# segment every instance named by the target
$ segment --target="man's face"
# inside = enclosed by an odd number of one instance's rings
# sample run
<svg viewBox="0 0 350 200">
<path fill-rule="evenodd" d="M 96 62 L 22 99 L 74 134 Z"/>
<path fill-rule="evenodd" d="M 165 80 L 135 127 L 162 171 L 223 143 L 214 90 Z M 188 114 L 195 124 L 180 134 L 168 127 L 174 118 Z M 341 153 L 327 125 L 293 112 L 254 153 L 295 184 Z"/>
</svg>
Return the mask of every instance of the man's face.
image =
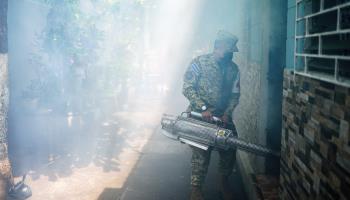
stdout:
<svg viewBox="0 0 350 200">
<path fill-rule="evenodd" d="M 233 52 L 231 51 L 226 51 L 224 54 L 223 58 L 221 58 L 225 61 L 232 61 L 233 57 Z"/>
<path fill-rule="evenodd" d="M 220 60 L 225 61 L 231 61 L 233 57 L 233 54 L 231 45 L 227 43 L 220 43 L 222 44 L 218 45 L 217 50 Z"/>
</svg>

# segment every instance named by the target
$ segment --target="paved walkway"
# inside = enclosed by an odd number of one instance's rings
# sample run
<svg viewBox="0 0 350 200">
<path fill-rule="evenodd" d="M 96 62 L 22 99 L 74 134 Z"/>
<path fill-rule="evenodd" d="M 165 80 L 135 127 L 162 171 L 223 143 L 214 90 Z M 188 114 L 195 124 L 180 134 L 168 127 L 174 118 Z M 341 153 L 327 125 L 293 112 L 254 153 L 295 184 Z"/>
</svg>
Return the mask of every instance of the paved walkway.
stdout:
<svg viewBox="0 0 350 200">
<path fill-rule="evenodd" d="M 184 200 L 189 199 L 190 187 L 189 181 L 190 179 L 190 164 L 191 150 L 187 145 L 171 140 L 156 132 L 148 143 L 144 150 L 139 162 L 127 181 L 120 200 Z M 212 159 L 204 191 L 207 200 L 221 200 L 217 184 L 217 174 L 218 156 L 217 152 L 213 152 Z M 233 191 L 237 200 L 242 200 L 246 199 L 243 189 L 243 184 L 238 172 L 235 172 L 231 179 Z"/>
</svg>

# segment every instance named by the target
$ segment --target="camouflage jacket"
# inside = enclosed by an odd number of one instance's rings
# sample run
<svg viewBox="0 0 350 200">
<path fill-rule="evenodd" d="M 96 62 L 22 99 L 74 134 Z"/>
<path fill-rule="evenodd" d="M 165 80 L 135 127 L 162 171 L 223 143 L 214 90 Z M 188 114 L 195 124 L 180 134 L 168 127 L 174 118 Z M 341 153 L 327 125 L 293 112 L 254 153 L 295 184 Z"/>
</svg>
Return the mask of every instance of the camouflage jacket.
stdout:
<svg viewBox="0 0 350 200">
<path fill-rule="evenodd" d="M 214 115 L 219 116 L 226 114 L 231 117 L 234 109 L 237 105 L 239 101 L 240 91 L 240 82 L 238 66 L 232 62 L 227 63 L 224 65 L 219 65 L 215 60 L 213 54 L 206 54 L 193 59 L 186 71 L 184 77 L 183 94 L 190 102 L 189 109 L 193 111 L 202 112 L 202 106 L 206 106 L 208 110 L 212 112 Z"/>
</svg>

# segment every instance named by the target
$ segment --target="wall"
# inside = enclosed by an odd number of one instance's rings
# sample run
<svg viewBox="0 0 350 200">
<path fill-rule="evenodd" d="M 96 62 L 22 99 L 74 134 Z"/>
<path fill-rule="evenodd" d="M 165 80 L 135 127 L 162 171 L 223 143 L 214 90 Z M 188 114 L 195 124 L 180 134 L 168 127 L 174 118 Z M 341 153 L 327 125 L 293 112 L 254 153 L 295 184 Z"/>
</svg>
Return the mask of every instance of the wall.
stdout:
<svg viewBox="0 0 350 200">
<path fill-rule="evenodd" d="M 234 113 L 234 119 L 239 136 L 249 141 L 258 143 L 265 144 L 265 136 L 261 124 L 261 113 L 263 102 L 261 95 L 262 92 L 266 86 L 263 82 L 263 71 L 266 71 L 266 65 L 263 59 L 263 53 L 264 38 L 267 31 L 263 23 L 263 10 L 265 9 L 261 3 L 252 3 L 252 1 L 246 1 L 242 9 L 246 10 L 241 17 L 242 21 L 240 27 L 242 31 L 241 37 L 239 43 L 239 52 L 235 61 L 239 66 L 241 74 L 241 93 L 240 102 Z M 238 152 L 244 167 L 248 174 L 255 172 L 260 172 L 264 171 L 264 160 L 254 155 L 243 152 Z M 256 163 L 253 165 L 250 163 Z"/>
<path fill-rule="evenodd" d="M 0 0 L 0 199 L 5 199 L 7 191 L 7 185 L 11 177 L 11 170 L 8 158 L 7 143 L 7 129 L 6 122 L 7 118 L 8 102 L 9 98 L 8 85 L 8 58 L 7 54 L 8 50 L 7 45 L 7 0 Z"/>
<path fill-rule="evenodd" d="M 347 199 L 350 195 L 350 131 L 349 127 L 350 119 L 350 89 L 321 81 L 297 75 L 294 77 L 291 71 L 286 71 L 284 77 L 284 82 L 283 97 L 284 95 L 283 108 L 282 152 L 281 167 L 281 195 L 282 199 Z"/>
<path fill-rule="evenodd" d="M 350 6 L 349 1 L 313 0 L 305 0 L 301 1 L 289 0 L 288 5 L 288 24 L 287 55 L 286 64 L 288 68 L 284 75 L 283 98 L 283 111 L 281 160 L 280 191 L 281 199 L 349 199 L 350 193 L 350 132 L 349 128 L 350 118 L 350 107 L 349 70 L 348 65 L 349 55 L 349 14 Z M 297 23 L 296 32 L 297 36 L 296 43 L 296 53 L 294 53 L 294 45 L 295 35 L 293 31 Z M 298 14 L 296 17 L 296 1 Z M 311 40 L 311 35 L 316 39 Z M 296 67 L 293 73 L 294 64 Z"/>
<path fill-rule="evenodd" d="M 295 23 L 296 5 L 296 1 L 294 0 L 288 0 L 287 11 L 287 31 L 286 50 L 286 68 L 291 69 L 295 68 L 294 67 L 294 58 L 295 38 Z"/>
<path fill-rule="evenodd" d="M 237 127 L 240 137 L 244 138 L 250 141 L 266 145 L 275 149 L 279 149 L 280 143 L 281 115 L 282 81 L 285 53 L 284 55 L 286 35 L 286 14 L 287 3 L 274 0 L 270 0 L 262 2 L 250 1 L 245 1 L 245 8 L 246 12 L 243 12 L 241 28 L 243 32 L 243 37 L 240 43 L 241 47 L 239 56 L 237 60 L 242 74 L 241 79 L 241 87 L 242 93 L 239 105 L 235 113 Z M 279 174 L 279 160 L 269 160 L 267 161 L 263 158 L 248 154 L 240 153 L 242 158 L 247 161 L 255 173 L 266 173 L 264 172 Z"/>
</svg>

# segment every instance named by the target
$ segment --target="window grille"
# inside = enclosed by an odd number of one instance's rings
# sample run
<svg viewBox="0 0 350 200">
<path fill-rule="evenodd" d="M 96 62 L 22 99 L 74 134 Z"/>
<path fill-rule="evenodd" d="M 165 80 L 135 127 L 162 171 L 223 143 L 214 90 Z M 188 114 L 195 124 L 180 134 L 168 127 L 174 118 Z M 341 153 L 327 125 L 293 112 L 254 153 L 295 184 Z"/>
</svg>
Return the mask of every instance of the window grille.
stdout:
<svg viewBox="0 0 350 200">
<path fill-rule="evenodd" d="M 326 81 L 345 86 L 350 88 L 350 0 L 296 0 L 296 15 L 294 61 L 294 68 L 295 74 L 298 74 Z"/>
</svg>

